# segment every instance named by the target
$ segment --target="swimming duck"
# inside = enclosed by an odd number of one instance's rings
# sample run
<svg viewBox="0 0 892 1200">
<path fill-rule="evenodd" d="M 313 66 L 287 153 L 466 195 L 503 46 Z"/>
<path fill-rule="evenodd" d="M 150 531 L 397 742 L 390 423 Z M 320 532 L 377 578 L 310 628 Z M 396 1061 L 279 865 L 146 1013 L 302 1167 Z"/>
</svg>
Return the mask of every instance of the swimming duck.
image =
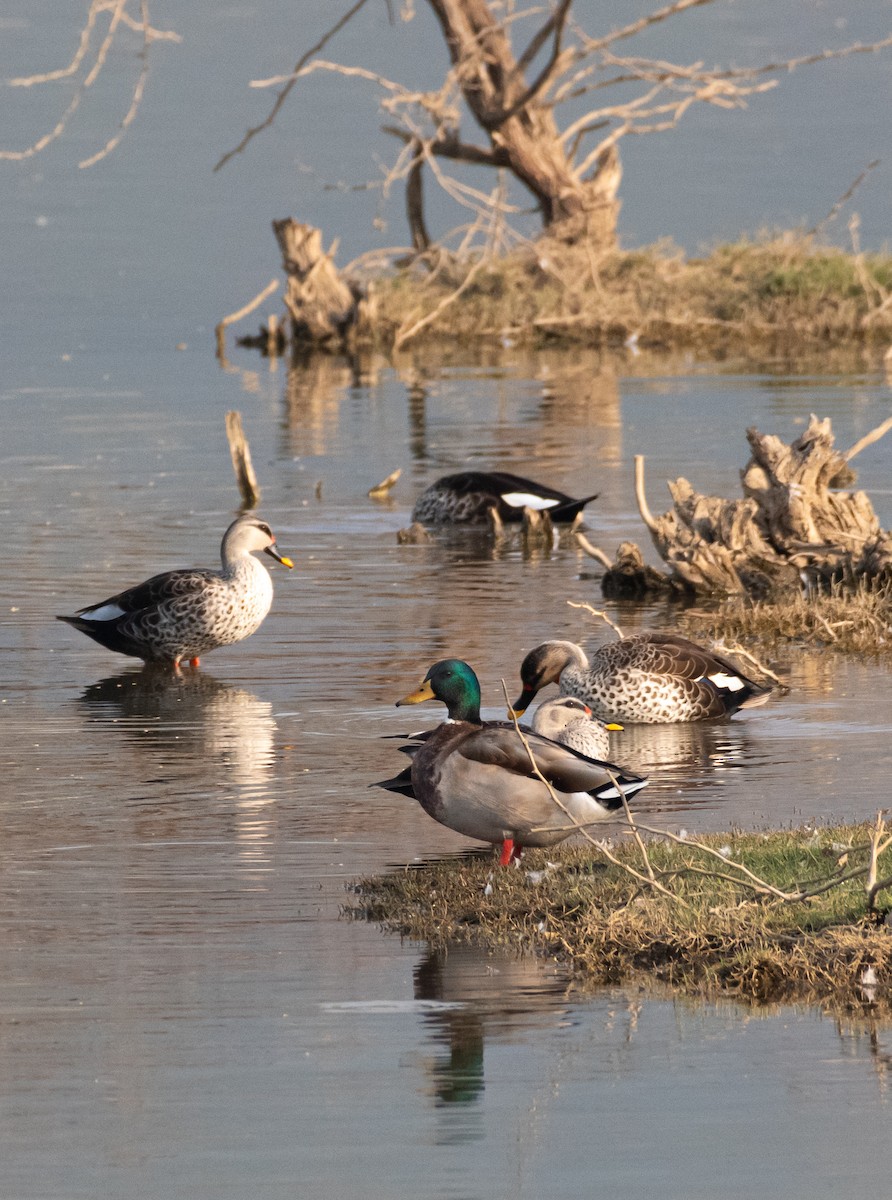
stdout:
<svg viewBox="0 0 892 1200">
<path fill-rule="evenodd" d="M 604 760 L 609 752 L 609 730 L 622 730 L 622 726 L 613 722 L 606 724 L 594 715 L 590 707 L 576 697 L 570 696 L 558 696 L 545 701 L 538 706 L 532 717 L 531 727 L 534 732 L 575 750 L 589 758 Z"/>
<path fill-rule="evenodd" d="M 75 616 L 58 616 L 110 650 L 147 661 L 178 665 L 184 657 L 197 667 L 200 655 L 246 638 L 258 628 L 270 609 L 274 591 L 269 573 L 251 554 L 260 550 L 290 569 L 293 561 L 279 554 L 270 526 L 252 514 L 242 514 L 226 529 L 221 546 L 222 570 L 186 569 L 161 573 L 140 584 L 78 611 Z"/>
<path fill-rule="evenodd" d="M 547 641 L 529 652 L 521 665 L 522 694 L 513 707 L 519 717 L 543 685 L 558 681 L 561 693 L 582 699 L 600 719 L 654 724 L 704 720 L 729 716 L 739 709 L 759 706 L 767 701 L 772 691 L 748 678 L 728 659 L 676 634 L 651 632 L 634 635 L 601 646 L 590 661 L 580 646 L 568 641 Z"/>
<path fill-rule="evenodd" d="M 492 508 L 503 522 L 520 522 L 525 508 L 547 512 L 553 522 L 572 522 L 588 502 L 596 498 L 597 493 L 581 499 L 575 499 L 557 490 L 523 477 L 503 472 L 466 471 L 443 477 L 428 487 L 417 500 L 412 513 L 412 521 L 424 524 L 470 524 L 487 522 Z"/>
<path fill-rule="evenodd" d="M 628 799 L 647 784 L 644 778 L 576 752 L 532 731 L 525 735 L 542 775 L 549 781 L 566 812 L 554 802 L 547 787 L 536 775 L 521 739 L 511 722 L 482 722 L 480 715 L 480 686 L 476 674 L 465 661 L 450 659 L 434 663 L 417 689 L 397 702 L 398 706 L 436 699 L 446 704 L 449 720 L 430 732 L 417 747 L 406 747 L 412 754 L 412 765 L 392 782 L 393 789 L 415 797 L 432 818 L 461 834 L 502 846 L 502 866 L 519 857 L 524 846 L 550 846 L 567 838 L 575 829 L 605 819 L 623 804 L 619 787 Z"/>
</svg>

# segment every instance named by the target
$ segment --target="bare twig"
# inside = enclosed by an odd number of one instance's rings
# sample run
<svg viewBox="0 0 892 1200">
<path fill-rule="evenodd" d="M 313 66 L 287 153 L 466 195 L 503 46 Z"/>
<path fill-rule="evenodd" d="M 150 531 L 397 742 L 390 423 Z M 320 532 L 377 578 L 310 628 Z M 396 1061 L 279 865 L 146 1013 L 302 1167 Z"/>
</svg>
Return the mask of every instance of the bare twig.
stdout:
<svg viewBox="0 0 892 1200">
<path fill-rule="evenodd" d="M 858 440 L 848 451 L 843 454 L 843 458 L 848 462 L 863 450 L 884 436 L 892 427 L 892 417 L 888 418 L 878 426 Z"/>
<path fill-rule="evenodd" d="M 401 475 L 401 468 L 398 468 L 387 477 L 368 491 L 367 494 L 369 498 L 380 498 L 389 494 Z"/>
<path fill-rule="evenodd" d="M 849 187 L 838 199 L 825 217 L 805 233 L 805 237 L 815 237 L 834 220 L 848 201 L 855 193 L 868 176 L 880 163 L 881 159 L 875 159 L 869 163 L 865 169 L 861 172 Z"/>
<path fill-rule="evenodd" d="M 636 455 L 634 459 L 635 474 L 634 478 L 636 499 L 642 520 L 651 533 L 659 532 L 659 527 L 648 505 L 645 492 L 644 475 L 644 467 L 645 459 L 643 455 Z"/>
<path fill-rule="evenodd" d="M 108 140 L 100 151 L 78 163 L 81 168 L 90 167 L 113 151 L 134 119 L 142 99 L 148 71 L 148 52 L 150 44 L 155 40 L 181 41 L 179 35 L 170 31 L 160 31 L 150 25 L 148 0 L 140 0 L 141 20 L 130 16 L 126 8 L 128 0 L 91 0 L 78 47 L 69 65 L 62 69 L 8 80 L 8 86 L 30 87 L 76 75 L 87 57 L 91 38 L 99 15 L 107 11 L 111 14 L 107 31 L 99 46 L 89 70 L 79 84 L 67 107 L 52 129 L 22 151 L 0 150 L 0 160 L 23 161 L 41 152 L 64 133 L 70 119 L 78 109 L 85 94 L 95 82 L 105 65 L 120 27 L 124 26 L 143 35 L 142 64 L 127 113 L 123 119 L 118 133 Z"/>
<path fill-rule="evenodd" d="M 461 284 L 454 292 L 447 296 L 430 312 L 407 328 L 405 326 L 398 331 L 394 341 L 394 351 L 398 351 L 424 328 L 433 323 L 444 310 L 458 299 L 467 289 L 485 264 L 485 260 L 481 257 L 472 267 Z"/>
<path fill-rule="evenodd" d="M 568 605 L 575 608 L 583 609 L 593 615 L 605 621 L 616 634 L 621 640 L 625 636 L 621 628 L 609 617 L 605 611 L 596 609 L 588 603 L 580 602 L 567 601 Z"/>
<path fill-rule="evenodd" d="M 218 357 L 224 357 L 225 330 L 231 325 L 238 322 L 255 310 L 266 299 L 281 286 L 280 282 L 277 278 L 273 278 L 268 285 L 243 307 L 239 310 L 222 318 L 215 328 L 217 343 L 217 351 Z"/>
<path fill-rule="evenodd" d="M 585 535 L 578 530 L 574 531 L 574 540 L 583 552 L 602 564 L 608 571 L 613 565 L 608 555 L 588 540 Z"/>
<path fill-rule="evenodd" d="M 501 679 L 501 684 L 506 706 L 515 729 L 527 753 L 534 774 L 546 787 L 552 800 L 567 817 L 570 823 L 569 828 L 578 832 L 592 845 L 612 863 L 631 876 L 638 882 L 658 892 L 674 903 L 686 908 L 690 907 L 684 899 L 672 893 L 657 880 L 653 871 L 646 852 L 639 838 L 639 844 L 645 861 L 647 874 L 643 874 L 615 857 L 604 843 L 593 837 L 588 831 L 587 827 L 578 821 L 558 796 L 551 784 L 542 773 L 511 705 L 505 680 Z M 622 799 L 627 819 L 636 836 L 637 832 L 622 789 L 613 773 L 608 771 Z"/>
<path fill-rule="evenodd" d="M 358 0 L 338 20 L 317 43 L 306 52 L 298 61 L 289 80 L 282 89 L 265 120 L 258 125 L 247 130 L 239 144 L 222 156 L 213 168 L 214 172 L 219 171 L 232 158 L 243 151 L 254 137 L 263 130 L 271 126 L 297 80 L 301 69 L 313 56 L 321 51 L 325 46 L 351 19 L 365 4 L 367 0 Z"/>
</svg>

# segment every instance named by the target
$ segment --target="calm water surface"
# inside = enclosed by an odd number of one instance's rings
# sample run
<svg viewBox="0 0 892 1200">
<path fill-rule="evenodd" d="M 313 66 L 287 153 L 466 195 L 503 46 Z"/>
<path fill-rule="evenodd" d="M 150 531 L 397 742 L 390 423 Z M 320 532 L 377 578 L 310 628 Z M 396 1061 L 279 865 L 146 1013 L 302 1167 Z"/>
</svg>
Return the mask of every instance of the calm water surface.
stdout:
<svg viewBox="0 0 892 1200">
<path fill-rule="evenodd" d="M 662 480 L 685 473 L 700 487 L 734 491 L 749 423 L 790 436 L 812 410 L 832 417 L 840 445 L 849 445 L 886 415 L 889 391 L 880 373 L 827 376 L 690 367 L 683 375 L 577 353 L 573 360 L 508 353 L 487 365 L 415 364 L 411 373 L 368 362 L 359 373 L 333 360 L 293 371 L 235 376 L 270 519 L 296 571 L 275 570 L 275 609 L 257 635 L 178 677 L 148 675 L 51 619 L 161 568 L 212 561 L 235 503 L 219 400 L 208 387 L 183 405 L 179 387 L 26 387 L 6 390 L 0 505 L 7 568 L 0 583 L 4 784 L 0 852 L 1 1193 L 14 1197 L 189 1196 L 575 1196 L 601 1183 L 628 1196 L 692 1196 L 772 1194 L 830 1196 L 884 1177 L 889 1032 L 860 1015 L 846 1029 L 810 1010 L 748 1015 L 735 1008 L 640 1000 L 634 993 L 577 994 L 557 968 L 456 949 L 443 957 L 340 916 L 351 880 L 394 864 L 462 851 L 470 843 L 431 822 L 419 807 L 367 786 L 401 765 L 385 735 L 408 727 L 393 704 L 440 655 L 466 656 L 481 673 L 487 713 L 499 714 L 502 677 L 514 688 L 522 653 L 548 634 L 597 643 L 604 632 L 567 600 L 601 603 L 595 565 L 569 546 L 526 554 L 517 542 L 454 538 L 414 547 L 396 544 L 418 490 L 439 473 L 467 462 L 515 467 L 577 491 L 602 489 L 590 512 L 591 537 L 611 552 L 622 537 L 643 538 L 631 495 L 631 454 L 646 453 L 653 507 L 662 504 Z M 890 687 L 885 671 L 790 648 L 772 664 L 791 683 L 791 694 L 722 726 L 625 730 L 614 757 L 653 775 L 639 808 L 655 823 L 694 830 L 866 817 L 888 802 Z M 889 524 L 884 450 L 864 451 L 860 478 Z M 669 609 L 612 608 L 626 629 L 673 623 Z M 388 502 L 371 502 L 365 491 L 399 465 L 404 473 Z"/>
<path fill-rule="evenodd" d="M 846 448 L 889 414 L 890 391 L 875 362 L 733 364 L 559 353 L 407 354 L 398 363 L 319 361 L 286 372 L 234 351 L 225 371 L 212 361 L 214 323 L 258 292 L 278 267 L 269 221 L 290 214 L 341 239 L 341 259 L 405 240 L 400 196 L 357 190 L 388 151 L 369 95 L 316 76 L 270 134 L 218 176 L 210 166 L 272 102 L 245 83 L 288 68 L 331 22 L 325 4 L 170 4 L 155 0 L 152 22 L 183 34 L 183 44 L 155 43 L 144 103 L 117 153 L 87 173 L 75 166 L 114 133 L 131 100 L 142 41 L 126 31 L 62 138 L 40 156 L 0 165 L 0 413 L 0 1124 L 1 1200 L 233 1200 L 545 1197 L 840 1197 L 887 1187 L 889 1030 L 856 1013 L 845 1026 L 813 1010 L 761 1013 L 574 990 L 556 967 L 457 949 L 439 956 L 340 915 L 357 877 L 469 846 L 411 804 L 368 786 L 404 764 L 383 736 L 408 727 L 393 705 L 440 655 L 465 655 L 478 669 L 492 716 L 526 649 L 553 634 L 596 644 L 604 631 L 566 600 L 601 603 L 597 567 L 566 545 L 548 553 L 464 539 L 398 547 L 415 495 L 437 475 L 468 464 L 505 466 L 599 498 L 591 509 L 591 537 L 607 550 L 644 535 L 632 501 L 632 455 L 646 454 L 651 507 L 666 504 L 665 480 L 684 474 L 701 490 L 735 494 L 749 424 L 790 438 L 816 411 Z M 866 55 L 793 76 L 737 114 L 705 107 L 669 137 L 627 145 L 621 233 L 627 246 L 670 235 L 689 249 L 766 224 L 815 224 L 872 159 L 883 159 L 827 234 L 845 245 L 853 206 L 867 249 L 888 237 L 888 57 Z M 792 685 L 789 695 L 723 726 L 625 731 L 615 757 L 652 775 L 640 806 L 652 823 L 694 831 L 865 817 L 889 802 L 891 696 L 887 671 L 789 649 L 772 664 Z M 264 492 L 262 510 L 298 567 L 275 573 L 275 608 L 258 635 L 177 678 L 150 677 L 52 619 L 167 567 L 212 563 L 236 502 L 222 420 L 241 409 Z M 888 3 L 757 2 L 708 5 L 654 31 L 640 52 L 681 61 L 754 62 L 888 34 Z M 0 19 L 0 79 L 62 67 L 74 53 L 83 6 L 9 0 Z M 429 87 L 430 21 L 388 23 L 385 5 L 368 5 L 331 54 Z M 23 148 L 51 128 L 74 93 L 70 81 L 4 91 L 0 148 Z M 888 442 L 857 459 L 884 526 L 892 524 Z M 626 630 L 673 623 L 671 610 L 611 608 Z M 365 492 L 397 467 L 404 472 L 389 502 L 372 503 Z M 429 189 L 438 231 L 468 218 L 439 206 Z M 604 8 L 605 27 L 630 19 L 622 3 Z"/>
</svg>

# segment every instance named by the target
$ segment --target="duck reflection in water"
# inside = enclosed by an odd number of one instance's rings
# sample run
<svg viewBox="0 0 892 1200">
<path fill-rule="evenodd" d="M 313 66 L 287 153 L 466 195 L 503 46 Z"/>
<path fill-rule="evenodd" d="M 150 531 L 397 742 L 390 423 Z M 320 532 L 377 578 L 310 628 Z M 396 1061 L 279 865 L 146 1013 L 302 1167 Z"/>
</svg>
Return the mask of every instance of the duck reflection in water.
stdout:
<svg viewBox="0 0 892 1200">
<path fill-rule="evenodd" d="M 485 1090 L 484 1049 L 486 1038 L 507 1041 L 524 1036 L 523 1030 L 544 1016 L 565 1017 L 566 980 L 555 966 L 545 966 L 539 961 L 493 955 L 467 945 L 454 944 L 430 949 L 414 968 L 414 995 L 417 1000 L 440 1001 L 445 1007 L 425 1012 L 424 1021 L 430 1027 L 433 1043 L 443 1049 L 428 1066 L 436 1105 L 446 1108 L 475 1106 Z M 443 1137 L 450 1141 L 477 1140 L 485 1135 L 478 1115 L 472 1121 L 463 1120 L 450 1124 Z"/>
<path fill-rule="evenodd" d="M 636 798 L 636 811 L 640 813 L 681 812 L 711 805 L 721 798 L 721 788 L 728 773 L 758 769 L 767 759 L 768 749 L 758 747 L 758 741 L 744 723 L 696 723 L 664 725 L 644 725 L 624 724 L 621 732 L 611 733 L 610 755 L 641 775 L 650 775 L 650 786 Z"/>
<path fill-rule="evenodd" d="M 114 726 L 136 744 L 174 754 L 178 759 L 193 757 L 203 771 L 222 766 L 237 785 L 248 786 L 264 781 L 273 760 L 276 725 L 270 701 L 262 700 L 252 693 L 218 680 L 204 672 L 172 674 L 168 669 L 149 665 L 141 670 L 118 673 L 85 688 L 79 700 L 91 721 Z"/>
</svg>

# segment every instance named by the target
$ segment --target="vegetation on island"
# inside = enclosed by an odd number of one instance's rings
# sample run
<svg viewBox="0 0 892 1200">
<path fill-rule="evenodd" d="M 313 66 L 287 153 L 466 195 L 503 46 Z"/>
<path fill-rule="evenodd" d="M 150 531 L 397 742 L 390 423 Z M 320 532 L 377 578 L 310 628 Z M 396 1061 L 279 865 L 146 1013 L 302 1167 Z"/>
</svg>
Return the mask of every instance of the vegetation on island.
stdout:
<svg viewBox="0 0 892 1200">
<path fill-rule="evenodd" d="M 803 351 L 854 342 L 875 350 L 880 358 L 892 338 L 892 254 L 865 255 L 822 245 L 803 233 L 793 233 L 717 246 L 708 256 L 689 259 L 670 245 L 595 253 L 590 248 L 541 239 L 495 258 L 480 254 L 462 259 L 444 253 L 399 269 L 375 271 L 375 262 L 348 269 L 374 297 L 370 315 L 356 332 L 401 349 L 411 341 L 434 338 L 479 343 L 509 339 L 518 342 L 569 344 L 666 349 L 688 348 L 701 352 Z"/>
<path fill-rule="evenodd" d="M 556 957 L 591 983 L 667 984 L 686 993 L 763 1002 L 802 1000 L 857 1007 L 867 1003 L 889 1007 L 892 960 L 888 888 L 892 885 L 892 842 L 881 816 L 871 825 L 712 835 L 695 839 L 652 830 L 629 817 L 625 837 L 599 842 L 587 835 L 587 845 L 526 853 L 518 869 L 497 867 L 492 857 L 471 856 L 422 864 L 359 882 L 350 912 L 404 935 L 438 944 L 456 940 Z"/>
</svg>

